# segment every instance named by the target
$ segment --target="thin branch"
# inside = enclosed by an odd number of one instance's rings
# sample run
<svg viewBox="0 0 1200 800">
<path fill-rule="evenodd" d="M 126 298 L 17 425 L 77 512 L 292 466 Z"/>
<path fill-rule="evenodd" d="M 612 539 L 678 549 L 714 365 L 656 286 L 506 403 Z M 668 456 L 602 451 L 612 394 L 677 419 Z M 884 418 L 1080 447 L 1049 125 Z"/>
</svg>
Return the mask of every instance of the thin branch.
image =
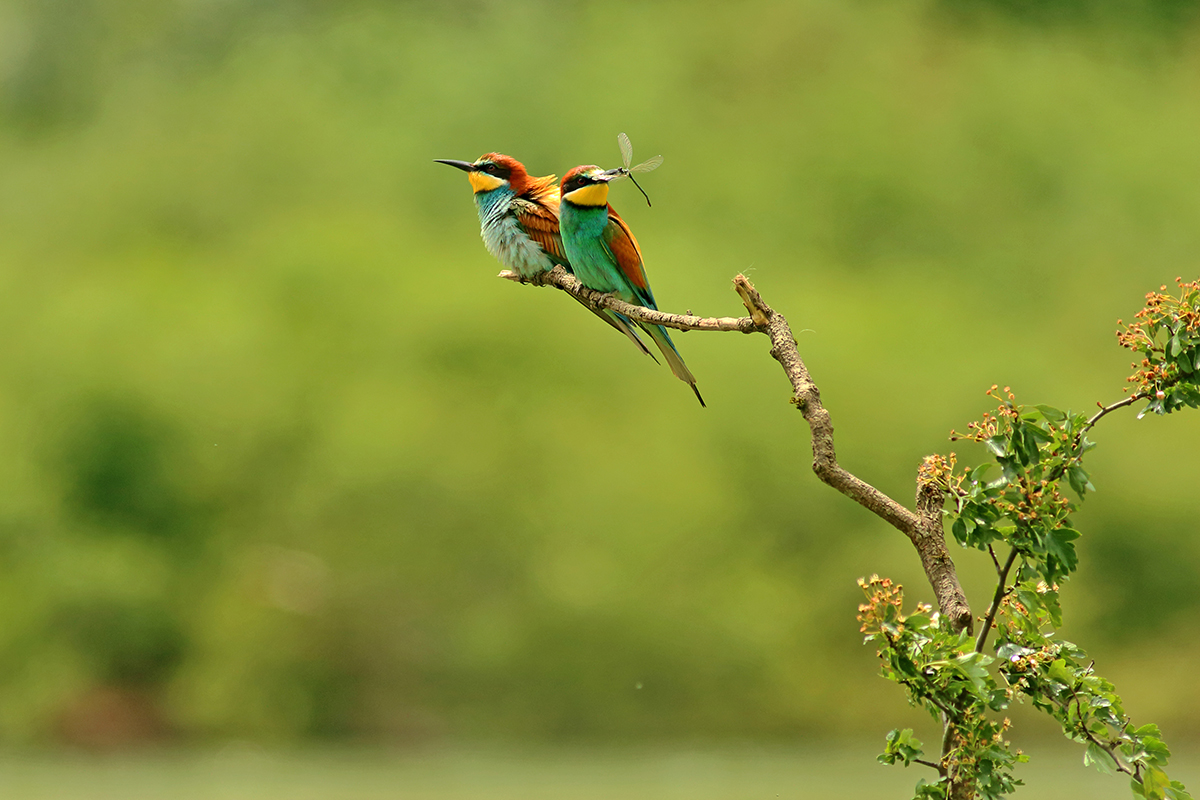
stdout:
<svg viewBox="0 0 1200 800">
<path fill-rule="evenodd" d="M 910 762 L 936 769 L 940 774 L 944 774 L 944 770 L 939 764 L 924 759 L 914 758 Z"/>
<path fill-rule="evenodd" d="M 1017 548 L 1013 546 L 1003 567 L 998 569 L 998 584 L 991 604 L 983 622 L 982 628 L 979 633 L 975 649 L 976 653 L 982 653 L 1000 604 L 1010 591 L 1006 584 L 1009 572 L 1018 554 Z"/>
<path fill-rule="evenodd" d="M 1113 760 L 1118 771 L 1140 780 L 1140 765 L 1134 764 L 1132 769 L 1123 763 L 1118 754 L 1118 750 L 1115 744 L 1103 741 L 1098 738 L 1081 723 L 1079 730 L 1087 740 L 1108 753 Z M 1083 716 L 1082 700 L 1076 691 L 1071 690 L 1071 699 L 1076 702 L 1076 716 L 1082 720 Z M 1070 699 L 1065 703 L 1061 704 L 1065 710 L 1069 704 Z"/>
<path fill-rule="evenodd" d="M 995 567 L 998 576 L 1001 572 L 1002 568 L 995 553 L 993 546 L 989 543 L 987 550 Z"/>
<path fill-rule="evenodd" d="M 1097 422 L 1113 411 L 1129 406 L 1141 399 L 1148 397 L 1148 393 L 1140 392 L 1106 406 L 1098 402 L 1100 410 L 1094 414 L 1076 434 L 1076 441 L 1080 440 Z M 1061 463 L 1047 474 L 1046 480 L 1053 481 L 1060 479 L 1066 472 L 1067 468 L 1073 464 L 1079 464 L 1081 454 L 1072 461 Z"/>
<path fill-rule="evenodd" d="M 943 729 L 942 752 L 942 757 L 944 760 L 952 748 L 953 742 L 953 731 L 955 728 L 955 721 L 953 717 L 949 712 L 944 710 L 942 718 Z"/>
<path fill-rule="evenodd" d="M 539 286 L 552 286 L 574 296 L 593 308 L 610 309 L 636 321 L 659 325 L 684 331 L 696 330 L 703 331 L 735 331 L 745 333 L 757 332 L 761 330 L 750 317 L 729 317 L 707 318 L 686 314 L 676 314 L 661 312 L 625 302 L 613 295 L 588 289 L 574 276 L 561 267 L 556 267 L 550 271 L 531 278 L 523 278 L 517 273 L 506 270 L 499 273 L 498 277 L 516 282 Z"/>
<path fill-rule="evenodd" d="M 970 760 L 972 756 L 957 751 L 962 741 L 958 726 L 951 721 L 943 718 L 942 761 L 944 767 L 941 773 L 947 780 L 946 794 L 947 800 L 972 800 L 976 797 L 975 780 L 965 762 Z"/>
<path fill-rule="evenodd" d="M 1131 405 L 1141 399 L 1148 397 L 1147 393 L 1135 393 L 1135 394 L 1107 406 L 1102 406 L 1100 410 L 1089 419 L 1081 431 L 1081 433 L 1085 432 L 1093 427 L 1102 418 L 1113 411 Z"/>
</svg>

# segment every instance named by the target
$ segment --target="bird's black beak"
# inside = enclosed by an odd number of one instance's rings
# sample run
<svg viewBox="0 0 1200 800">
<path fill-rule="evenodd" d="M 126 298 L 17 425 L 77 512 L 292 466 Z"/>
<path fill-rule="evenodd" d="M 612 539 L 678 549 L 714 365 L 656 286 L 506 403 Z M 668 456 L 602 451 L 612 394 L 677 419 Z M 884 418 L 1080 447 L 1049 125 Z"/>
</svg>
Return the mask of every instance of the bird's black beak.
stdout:
<svg viewBox="0 0 1200 800">
<path fill-rule="evenodd" d="M 467 172 L 476 171 L 476 166 L 472 163 L 459 160 L 435 159 L 434 162 L 446 164 Z"/>
</svg>

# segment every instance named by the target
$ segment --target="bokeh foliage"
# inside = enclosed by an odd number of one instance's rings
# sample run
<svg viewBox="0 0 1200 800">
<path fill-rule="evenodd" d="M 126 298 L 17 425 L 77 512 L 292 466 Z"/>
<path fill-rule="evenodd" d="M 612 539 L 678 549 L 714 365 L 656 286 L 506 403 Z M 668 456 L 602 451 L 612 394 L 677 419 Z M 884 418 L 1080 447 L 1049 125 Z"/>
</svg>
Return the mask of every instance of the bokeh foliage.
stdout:
<svg viewBox="0 0 1200 800">
<path fill-rule="evenodd" d="M 894 496 L 909 496 L 920 456 L 943 448 L 949 428 L 977 415 L 993 382 L 1077 408 L 1118 399 L 1127 359 L 1111 338 L 1116 318 L 1133 314 L 1147 289 L 1198 273 L 1200 44 L 1190 3 L 936 2 L 569 3 L 11 1 L 0 8 L 0 688 L 0 738 L 109 740 L 161 733 L 289 739 L 306 736 L 762 736 L 875 728 L 879 704 L 895 704 L 855 633 L 856 577 L 881 571 L 915 587 L 921 571 L 903 539 L 811 478 L 806 434 L 760 341 L 695 333 L 678 341 L 711 407 L 702 413 L 683 389 L 565 298 L 493 280 L 463 176 L 430 161 L 508 151 L 541 174 L 591 162 L 616 165 L 615 133 L 627 130 L 641 156 L 664 152 L 666 165 L 647 179 L 653 210 L 624 188 L 613 197 L 639 237 L 662 309 L 737 313 L 728 278 L 746 269 L 773 306 L 788 315 L 835 422 L 843 462 Z M 1101 491 L 1077 519 L 1085 533 L 1069 631 L 1122 687 L 1128 709 L 1172 732 L 1195 732 L 1194 667 L 1200 548 L 1196 535 L 1197 421 L 1112 419 L 1088 469 Z"/>
</svg>

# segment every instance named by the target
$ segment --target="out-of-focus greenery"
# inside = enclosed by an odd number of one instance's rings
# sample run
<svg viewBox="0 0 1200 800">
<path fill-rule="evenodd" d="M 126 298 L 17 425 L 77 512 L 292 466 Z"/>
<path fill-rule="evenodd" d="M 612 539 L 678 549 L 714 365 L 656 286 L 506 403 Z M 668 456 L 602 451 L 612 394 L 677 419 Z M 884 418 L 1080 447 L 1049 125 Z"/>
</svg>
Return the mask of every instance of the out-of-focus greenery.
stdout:
<svg viewBox="0 0 1200 800">
<path fill-rule="evenodd" d="M 285 740 L 308 736 L 722 737 L 870 730 L 898 703 L 856 632 L 857 577 L 876 571 L 904 580 L 914 601 L 924 593 L 917 557 L 903 538 L 811 477 L 806 430 L 760 337 L 690 333 L 677 340 L 710 407 L 562 295 L 495 280 L 463 175 L 430 161 L 507 151 L 541 174 L 617 160 L 616 132 L 628 131 L 641 158 L 662 151 L 666 165 L 645 180 L 654 209 L 623 185 L 612 198 L 640 238 L 660 308 L 720 315 L 740 312 L 728 278 L 743 270 L 790 320 L 836 424 L 843 463 L 894 496 L 909 498 L 919 457 L 945 448 L 948 429 L 977 416 L 991 383 L 1011 384 L 1025 400 L 1081 409 L 1120 398 L 1127 362 L 1112 333 L 1150 288 L 1200 272 L 1200 38 L 1189 3 L 851 2 L 379 2 L 11 1 L 0 13 L 0 741 L 108 741 L 164 734 Z M 1122 415 L 1099 428 L 1090 474 L 1101 491 L 1079 515 L 1081 571 L 1064 593 L 1071 631 L 1124 692 L 1127 710 L 1173 734 L 1196 731 L 1200 539 L 1196 535 L 1200 420 Z M 956 549 L 968 590 L 981 599 L 992 566 Z"/>
<path fill-rule="evenodd" d="M 382 750 L 378 748 L 277 750 L 235 744 L 216 751 L 144 752 L 98 757 L 71 753 L 13 756 L 0 760 L 0 791 L 23 800 L 158 800 L 165 796 L 187 800 L 320 800 L 331 797 L 349 800 L 601 800 L 619 796 L 631 800 L 741 800 L 759 797 L 810 800 L 832 797 L 867 800 L 901 796 L 910 789 L 914 771 L 892 770 L 870 761 L 876 744 L 842 742 L 836 747 L 741 746 L 693 748 L 543 748 Z M 1126 800 L 1130 795 L 1124 783 L 1080 768 L 1076 752 L 1053 748 L 1027 766 L 1029 786 L 1021 789 L 1022 800 Z M 1195 776 L 1200 768 L 1195 758 L 1181 762 L 1181 771 Z"/>
</svg>

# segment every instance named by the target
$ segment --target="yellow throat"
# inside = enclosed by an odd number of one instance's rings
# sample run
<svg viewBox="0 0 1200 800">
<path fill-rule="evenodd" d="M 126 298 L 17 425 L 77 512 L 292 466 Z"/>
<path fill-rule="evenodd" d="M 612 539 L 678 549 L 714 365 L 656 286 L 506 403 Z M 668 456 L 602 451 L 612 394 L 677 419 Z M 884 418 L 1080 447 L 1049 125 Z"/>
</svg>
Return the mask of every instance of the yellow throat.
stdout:
<svg viewBox="0 0 1200 800">
<path fill-rule="evenodd" d="M 476 171 L 468 172 L 468 178 L 472 186 L 475 193 L 491 191 L 499 187 L 504 184 L 504 180 L 488 173 Z"/>
<path fill-rule="evenodd" d="M 602 206 L 607 204 L 607 198 L 609 187 L 607 183 L 598 183 L 587 185 L 563 195 L 563 199 L 581 206 Z"/>
</svg>

